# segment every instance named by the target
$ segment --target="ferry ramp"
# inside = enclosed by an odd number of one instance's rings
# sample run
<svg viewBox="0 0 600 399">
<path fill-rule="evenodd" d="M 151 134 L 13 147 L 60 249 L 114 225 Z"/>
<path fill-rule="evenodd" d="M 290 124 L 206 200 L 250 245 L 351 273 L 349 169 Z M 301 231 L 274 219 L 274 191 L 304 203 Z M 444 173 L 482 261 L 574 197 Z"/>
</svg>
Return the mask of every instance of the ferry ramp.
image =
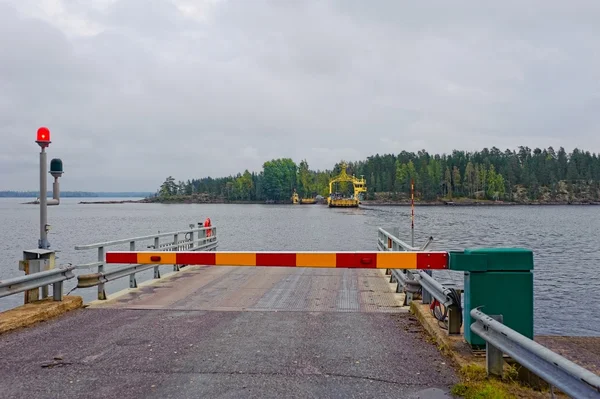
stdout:
<svg viewBox="0 0 600 399">
<path fill-rule="evenodd" d="M 134 289 L 32 328 L 6 334 L 0 340 L 0 390 L 3 398 L 117 398 L 386 398 L 441 398 L 458 379 L 453 369 L 426 336 L 417 320 L 401 305 L 403 298 L 392 289 L 382 270 L 257 267 L 252 268 L 188 266 L 180 272 Z"/>
</svg>

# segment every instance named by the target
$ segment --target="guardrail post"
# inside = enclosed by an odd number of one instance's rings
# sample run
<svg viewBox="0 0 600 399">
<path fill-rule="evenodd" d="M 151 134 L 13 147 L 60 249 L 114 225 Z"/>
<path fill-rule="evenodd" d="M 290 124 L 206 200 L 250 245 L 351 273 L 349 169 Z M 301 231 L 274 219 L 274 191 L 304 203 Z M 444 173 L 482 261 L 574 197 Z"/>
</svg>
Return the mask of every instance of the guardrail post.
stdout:
<svg viewBox="0 0 600 399">
<path fill-rule="evenodd" d="M 64 282 L 60 281 L 59 282 L 53 283 L 53 300 L 56 301 L 62 301 L 63 299 L 63 283 Z"/>
<path fill-rule="evenodd" d="M 487 374 L 496 376 L 501 378 L 503 375 L 503 367 L 504 363 L 502 351 L 494 346 L 488 342 L 486 342 L 486 364 Z M 492 318 L 501 323 L 503 322 L 503 315 L 488 315 Z"/>
<path fill-rule="evenodd" d="M 135 273 L 134 273 L 129 276 L 130 284 L 129 282 L 129 287 L 131 288 L 137 288 L 137 282 L 136 278 Z"/>
<path fill-rule="evenodd" d="M 461 335 L 461 320 L 462 316 L 461 311 L 456 304 L 448 307 L 448 335 Z"/>
<path fill-rule="evenodd" d="M 102 262 L 98 265 L 97 272 L 100 274 L 104 273 L 105 253 L 105 248 L 103 247 L 98 247 L 98 262 Z M 98 300 L 106 300 L 106 296 L 104 283 L 99 283 L 98 286 Z"/>
<path fill-rule="evenodd" d="M 392 278 L 397 282 L 396 289 L 395 293 L 400 293 L 402 292 L 404 287 L 402 281 L 394 277 L 394 276 L 392 272 Z M 399 273 L 403 273 L 405 271 L 401 270 L 400 269 Z"/>
<path fill-rule="evenodd" d="M 423 289 L 422 292 L 422 303 L 425 304 L 430 304 L 432 299 L 432 297 L 430 293 L 427 290 Z M 430 276 L 432 276 L 432 272 L 431 270 L 427 270 L 424 272 Z"/>
</svg>

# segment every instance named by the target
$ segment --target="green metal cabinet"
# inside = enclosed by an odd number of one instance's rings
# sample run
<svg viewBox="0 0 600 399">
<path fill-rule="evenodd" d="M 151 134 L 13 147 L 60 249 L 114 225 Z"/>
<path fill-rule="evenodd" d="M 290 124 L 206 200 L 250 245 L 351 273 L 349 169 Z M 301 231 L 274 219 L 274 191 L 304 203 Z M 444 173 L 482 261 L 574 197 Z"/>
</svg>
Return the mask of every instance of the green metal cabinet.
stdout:
<svg viewBox="0 0 600 399">
<path fill-rule="evenodd" d="M 477 335 L 471 332 L 470 326 L 472 322 L 470 311 L 474 308 L 481 307 L 481 311 L 488 315 L 502 315 L 504 324 L 512 329 L 533 340 L 533 254 L 530 250 L 518 248 L 495 248 L 491 249 L 468 249 L 463 252 L 451 252 L 449 269 L 464 271 L 464 333 L 465 339 L 473 348 L 480 348 L 485 346 L 485 341 Z"/>
</svg>

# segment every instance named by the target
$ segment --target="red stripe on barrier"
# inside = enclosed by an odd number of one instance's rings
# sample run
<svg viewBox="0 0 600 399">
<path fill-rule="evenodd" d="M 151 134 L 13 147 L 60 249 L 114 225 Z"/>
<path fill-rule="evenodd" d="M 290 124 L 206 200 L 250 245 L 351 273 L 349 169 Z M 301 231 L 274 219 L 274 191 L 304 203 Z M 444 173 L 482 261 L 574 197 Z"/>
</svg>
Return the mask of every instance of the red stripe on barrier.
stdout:
<svg viewBox="0 0 600 399">
<path fill-rule="evenodd" d="M 295 267 L 296 265 L 296 253 L 256 253 L 256 266 L 272 266 Z"/>
<path fill-rule="evenodd" d="M 354 267 L 355 263 L 355 258 L 353 253 L 337 253 L 336 256 L 336 267 L 346 268 L 353 267 Z"/>
<path fill-rule="evenodd" d="M 377 253 L 336 253 L 336 267 L 341 268 L 377 268 Z"/>
<path fill-rule="evenodd" d="M 216 265 L 216 253 L 204 252 L 191 253 L 176 253 L 176 260 L 177 264 L 182 265 Z"/>
<path fill-rule="evenodd" d="M 421 253 L 417 253 L 417 269 L 448 269 L 448 254 L 444 252 L 445 253 L 433 253 L 423 252 Z"/>
<path fill-rule="evenodd" d="M 138 263 L 137 257 L 137 253 L 133 252 L 126 252 L 122 253 L 116 252 L 106 252 L 105 259 L 106 263 L 115 263 L 134 264 Z"/>
</svg>

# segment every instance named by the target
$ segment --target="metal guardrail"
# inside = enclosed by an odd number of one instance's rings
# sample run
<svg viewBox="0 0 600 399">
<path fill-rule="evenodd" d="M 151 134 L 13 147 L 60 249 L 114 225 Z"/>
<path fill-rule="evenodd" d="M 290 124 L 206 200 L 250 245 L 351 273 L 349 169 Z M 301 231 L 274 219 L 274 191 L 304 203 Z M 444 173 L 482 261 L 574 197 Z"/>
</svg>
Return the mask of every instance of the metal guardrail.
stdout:
<svg viewBox="0 0 600 399">
<path fill-rule="evenodd" d="M 63 297 L 63 281 L 76 277 L 72 271 L 76 268 L 73 266 L 63 268 L 58 268 L 9 279 L 0 281 L 0 298 L 27 291 L 53 285 L 53 299 L 56 301 L 62 301 Z"/>
<path fill-rule="evenodd" d="M 473 309 L 470 314 L 475 322 L 468 327 L 476 334 L 486 341 L 486 358 L 488 374 L 502 376 L 504 363 L 503 354 L 507 354 L 521 365 L 544 380 L 550 385 L 575 398 L 600 398 L 600 377 L 502 324 L 502 316 L 489 316 L 477 309 Z M 425 271 L 413 271 L 395 269 L 389 270 L 390 282 L 398 282 L 397 293 L 402 286 L 408 297 L 416 292 L 416 283 L 420 286 L 423 293 L 428 292 L 446 308 L 443 318 L 448 317 L 448 334 L 459 334 L 462 323 L 461 299 L 457 290 L 441 284 Z M 418 248 L 410 246 L 383 229 L 379 229 L 378 247 L 379 251 L 418 251 Z M 431 237 L 421 249 L 425 249 L 432 241 Z M 438 320 L 442 317 L 434 311 L 434 315 Z M 423 303 L 427 303 L 423 294 Z"/>
<path fill-rule="evenodd" d="M 78 288 L 98 287 L 98 299 L 103 301 L 107 298 L 105 290 L 105 283 L 110 281 L 129 276 L 129 288 L 137 288 L 136 273 L 149 269 L 154 267 L 154 279 L 161 278 L 159 265 L 142 265 L 138 264 L 121 266 L 109 270 L 105 270 L 106 262 L 106 248 L 129 243 L 129 250 L 134 252 L 141 243 L 151 241 L 151 244 L 145 243 L 142 247 L 164 251 L 208 251 L 216 249 L 218 245 L 217 228 L 213 226 L 195 228 L 191 224 L 189 229 L 110 241 L 98 243 L 74 246 L 76 250 L 89 250 L 96 249 L 98 261 L 76 266 L 79 269 L 97 267 L 97 273 L 78 275 Z M 166 242 L 161 242 L 161 238 L 172 237 L 172 241 Z M 181 265 L 173 265 L 173 271 L 179 271 Z M 183 235 L 183 240 L 179 239 Z"/>
<path fill-rule="evenodd" d="M 508 355 L 520 364 L 553 386 L 574 398 L 600 398 L 600 376 L 593 373 L 561 356 L 506 326 L 493 318 L 503 318 L 499 316 L 489 316 L 477 309 L 473 309 L 470 313 L 475 322 L 470 326 L 471 330 L 486 341 L 486 357 L 488 373 L 502 376 L 503 365 L 503 353 Z"/>
<path fill-rule="evenodd" d="M 387 274 L 390 274 L 390 283 L 397 282 L 396 292 L 402 291 L 406 294 L 404 304 L 406 306 L 412 301 L 415 294 L 421 293 L 423 304 L 430 304 L 433 298 L 443 305 L 444 311 L 436 304 L 433 309 L 433 314 L 439 321 L 447 323 L 447 329 L 449 334 L 460 334 L 463 318 L 460 294 L 454 287 L 445 287 L 433 278 L 430 271 L 410 271 L 398 269 L 388 269 Z M 429 237 L 425 244 L 420 247 L 414 247 L 404 242 L 380 227 L 378 233 L 378 249 L 381 251 L 424 251 L 433 241 L 433 237 Z"/>
<path fill-rule="evenodd" d="M 438 313 L 437 307 L 433 308 L 434 317 L 440 321 L 447 322 L 447 330 L 450 335 L 460 334 L 463 322 L 462 307 L 462 303 L 460 293 L 454 288 L 444 286 L 427 273 L 419 270 L 417 273 L 417 280 L 420 284 L 423 290 L 427 291 L 434 298 L 444 307 L 444 314 Z"/>
</svg>

